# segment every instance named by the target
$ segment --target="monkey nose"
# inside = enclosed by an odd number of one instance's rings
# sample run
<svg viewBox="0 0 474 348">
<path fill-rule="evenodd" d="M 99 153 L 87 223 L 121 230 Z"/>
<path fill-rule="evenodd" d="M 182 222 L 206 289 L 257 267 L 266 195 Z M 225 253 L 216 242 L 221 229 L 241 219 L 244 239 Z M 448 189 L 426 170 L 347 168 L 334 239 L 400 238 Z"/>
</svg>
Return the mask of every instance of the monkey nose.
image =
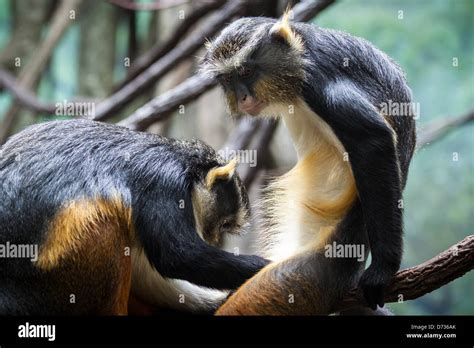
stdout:
<svg viewBox="0 0 474 348">
<path fill-rule="evenodd" d="M 240 111 L 247 113 L 253 116 L 254 116 L 258 115 L 265 105 L 263 102 L 261 102 L 257 99 L 249 95 L 245 94 L 239 99 L 238 103 L 238 107 Z"/>
</svg>

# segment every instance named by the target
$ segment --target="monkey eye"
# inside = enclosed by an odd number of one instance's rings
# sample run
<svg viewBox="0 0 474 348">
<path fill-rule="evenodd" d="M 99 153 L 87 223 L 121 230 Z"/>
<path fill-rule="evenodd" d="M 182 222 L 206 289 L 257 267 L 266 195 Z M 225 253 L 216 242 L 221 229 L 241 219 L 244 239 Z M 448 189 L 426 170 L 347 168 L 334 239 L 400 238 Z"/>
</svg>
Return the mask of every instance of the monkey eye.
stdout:
<svg viewBox="0 0 474 348">
<path fill-rule="evenodd" d="M 232 228 L 232 224 L 229 222 L 225 222 L 220 226 L 225 229 L 230 229 Z"/>
<path fill-rule="evenodd" d="M 229 220 L 225 220 L 221 225 L 220 228 L 226 231 L 232 230 L 234 228 L 234 224 L 230 221 Z"/>
<path fill-rule="evenodd" d="M 223 80 L 227 83 L 231 83 L 232 81 L 232 75 L 230 74 L 225 74 L 227 75 L 223 75 Z"/>
<path fill-rule="evenodd" d="M 248 67 L 244 67 L 240 72 L 240 77 L 245 78 L 247 78 L 251 76 L 253 72 L 253 70 L 252 69 Z"/>
</svg>

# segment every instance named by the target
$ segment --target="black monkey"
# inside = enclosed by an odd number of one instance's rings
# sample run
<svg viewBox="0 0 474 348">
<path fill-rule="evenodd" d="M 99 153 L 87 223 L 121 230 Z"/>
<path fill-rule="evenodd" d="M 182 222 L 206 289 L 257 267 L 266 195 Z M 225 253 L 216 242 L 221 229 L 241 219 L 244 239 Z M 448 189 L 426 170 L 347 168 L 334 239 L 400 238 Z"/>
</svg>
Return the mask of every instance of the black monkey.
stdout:
<svg viewBox="0 0 474 348">
<path fill-rule="evenodd" d="M 248 211 L 248 198 L 235 169 L 235 161 L 225 164 L 209 146 L 199 141 L 181 141 L 129 130 L 123 127 L 85 120 L 70 120 L 44 123 L 30 127 L 13 137 L 0 148 L 0 245 L 8 248 L 37 247 L 37 254 L 31 258 L 9 257 L 0 259 L 0 314 L 126 314 L 130 289 L 158 304 L 196 311 L 210 311 L 226 296 L 196 286 L 218 289 L 234 289 L 268 263 L 258 256 L 235 255 L 219 249 L 222 234 L 238 232 L 246 222 Z"/>
<path fill-rule="evenodd" d="M 383 292 L 400 265 L 402 254 L 402 194 L 415 145 L 415 123 L 412 111 L 411 94 L 402 71 L 390 58 L 367 41 L 341 32 L 303 23 L 290 23 L 287 12 L 281 21 L 268 18 L 241 18 L 230 25 L 209 45 L 202 68 L 220 81 L 231 113 L 281 117 L 289 131 L 298 155 L 298 163 L 293 169 L 270 186 L 267 207 L 269 218 L 269 230 L 265 239 L 267 256 L 281 263 L 270 265 L 244 285 L 220 310 L 220 314 L 316 314 L 329 313 L 347 289 L 359 283 L 371 309 L 384 305 Z M 372 259 L 370 266 L 364 271 L 364 263 L 352 258 L 341 259 L 326 257 L 325 252 L 329 245 L 364 246 L 366 255 L 370 247 Z M 287 304 L 288 293 L 294 295 L 296 304 Z"/>
</svg>

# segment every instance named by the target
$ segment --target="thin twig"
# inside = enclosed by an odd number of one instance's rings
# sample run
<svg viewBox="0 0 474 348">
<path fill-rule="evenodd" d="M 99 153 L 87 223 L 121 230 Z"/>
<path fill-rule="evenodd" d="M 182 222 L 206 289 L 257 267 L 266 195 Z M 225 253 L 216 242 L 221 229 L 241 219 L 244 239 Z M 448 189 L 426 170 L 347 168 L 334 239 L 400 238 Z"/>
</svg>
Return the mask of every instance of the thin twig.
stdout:
<svg viewBox="0 0 474 348">
<path fill-rule="evenodd" d="M 474 121 L 474 110 L 471 111 L 461 116 L 455 117 L 444 117 L 440 119 L 433 121 L 429 124 L 422 130 L 418 136 L 417 144 L 417 148 L 420 148 L 429 144 L 442 138 L 453 130 L 464 125 Z"/>
<path fill-rule="evenodd" d="M 17 101 L 23 106 L 27 107 L 27 108 L 36 112 L 49 113 L 55 113 L 55 104 L 45 103 L 37 99 L 37 97 L 27 89 L 24 88 L 17 84 L 15 77 L 11 74 L 4 70 L 0 69 L 0 86 L 1 86 L 10 92 L 15 99 Z"/>
</svg>

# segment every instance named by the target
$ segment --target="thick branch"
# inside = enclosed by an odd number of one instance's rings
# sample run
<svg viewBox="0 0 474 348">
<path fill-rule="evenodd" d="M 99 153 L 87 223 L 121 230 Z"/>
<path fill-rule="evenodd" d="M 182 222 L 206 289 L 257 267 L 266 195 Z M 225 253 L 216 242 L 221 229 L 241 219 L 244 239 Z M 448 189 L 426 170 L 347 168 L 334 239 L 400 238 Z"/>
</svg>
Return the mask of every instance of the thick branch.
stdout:
<svg viewBox="0 0 474 348">
<path fill-rule="evenodd" d="M 472 110 L 464 115 L 456 117 L 448 117 L 433 121 L 433 122 L 426 126 L 422 132 L 418 136 L 417 147 L 420 148 L 442 138 L 443 137 L 453 130 L 466 124 L 474 120 L 474 110 Z"/>
<path fill-rule="evenodd" d="M 257 153 L 259 158 L 262 159 L 266 157 L 273 134 L 277 126 L 277 120 L 262 120 L 258 118 L 250 117 L 243 117 L 238 123 L 234 129 L 230 134 L 228 139 L 219 152 L 223 154 L 231 153 L 232 154 L 240 150 L 248 149 Z M 258 172 L 261 168 L 262 160 L 257 160 L 256 166 L 244 166 L 240 167 L 239 174 L 244 184 L 247 188 L 251 186 Z M 230 160 L 230 158 L 226 158 L 226 160 Z"/>
<path fill-rule="evenodd" d="M 96 109 L 96 115 L 94 119 L 99 120 L 103 120 L 112 116 L 117 111 L 126 105 L 179 63 L 190 56 L 203 45 L 207 37 L 211 37 L 216 33 L 233 17 L 241 11 L 246 1 L 230 1 L 222 9 L 218 11 L 198 30 L 184 40 L 166 55 L 152 65 L 144 72 L 128 84 L 98 105 Z"/>
<path fill-rule="evenodd" d="M 144 130 L 152 124 L 158 121 L 162 121 L 170 116 L 172 112 L 176 110 L 179 106 L 188 103 L 214 86 L 215 82 L 211 79 L 203 79 L 201 75 L 195 75 L 179 85 L 154 99 L 140 108 L 131 115 L 117 124 L 136 130 Z"/>
<path fill-rule="evenodd" d="M 474 269 L 474 235 L 470 235 L 465 238 L 445 251 L 420 265 L 399 271 L 385 293 L 385 303 L 398 302 L 400 294 L 404 301 L 418 298 L 437 289 L 462 276 L 468 272 Z M 335 308 L 334 312 L 340 311 L 354 307 L 366 305 L 361 289 L 357 288 L 352 290 L 346 298 Z"/>
</svg>

